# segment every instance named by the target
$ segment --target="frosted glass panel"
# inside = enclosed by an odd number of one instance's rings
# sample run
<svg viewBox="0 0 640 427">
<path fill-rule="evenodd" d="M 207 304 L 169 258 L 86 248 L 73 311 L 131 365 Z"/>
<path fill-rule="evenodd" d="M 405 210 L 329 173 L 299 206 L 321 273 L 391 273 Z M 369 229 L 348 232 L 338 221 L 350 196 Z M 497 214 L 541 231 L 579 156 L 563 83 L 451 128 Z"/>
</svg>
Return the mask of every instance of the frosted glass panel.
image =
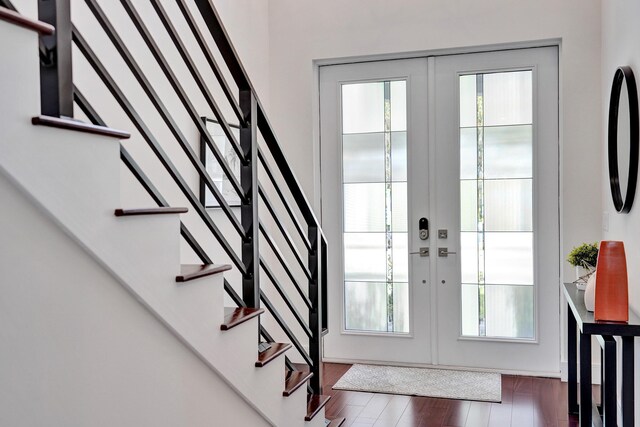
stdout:
<svg viewBox="0 0 640 427">
<path fill-rule="evenodd" d="M 407 181 L 407 136 L 406 132 L 391 132 L 391 161 L 392 171 L 391 175 L 392 181 Z"/>
<path fill-rule="evenodd" d="M 382 331 L 387 332 L 387 292 L 385 283 L 359 282 L 345 282 L 345 325 L 347 330 Z"/>
<path fill-rule="evenodd" d="M 408 283 L 393 283 L 393 331 L 399 333 L 409 333 L 409 290 Z"/>
<path fill-rule="evenodd" d="M 366 184 L 344 184 L 344 232 L 385 232 L 385 183 L 373 184 Z"/>
<path fill-rule="evenodd" d="M 533 107 L 532 98 L 532 71 L 521 71 L 519 72 L 511 72 L 487 74 L 483 74 L 484 126 L 524 124 L 532 124 L 532 111 Z"/>
<path fill-rule="evenodd" d="M 533 285 L 533 233 L 499 232 L 487 232 L 485 235 L 485 283 L 490 284 L 516 284 Z"/>
<path fill-rule="evenodd" d="M 477 179 L 478 167 L 477 156 L 478 152 L 477 147 L 477 128 L 464 128 L 460 129 L 460 179 Z"/>
<path fill-rule="evenodd" d="M 477 122 L 476 107 L 477 100 L 476 81 L 476 75 L 467 75 L 463 76 L 460 76 L 459 80 L 460 98 L 460 127 L 467 127 L 476 126 Z"/>
<path fill-rule="evenodd" d="M 361 134 L 343 135 L 343 178 L 344 182 L 385 182 L 385 158 L 384 133 L 374 133 L 372 134 Z"/>
<path fill-rule="evenodd" d="M 484 133 L 484 139 L 485 143 L 484 152 L 484 170 L 485 178 L 532 178 L 532 125 L 525 126 L 514 126 L 490 128 L 485 128 Z"/>
<path fill-rule="evenodd" d="M 342 85 L 342 105 L 343 133 L 353 133 L 380 132 L 384 131 L 384 82 L 375 82 L 373 83 L 368 83 L 346 84 Z"/>
<path fill-rule="evenodd" d="M 394 282 L 408 282 L 408 237 L 407 233 L 392 233 L 392 248 L 393 270 L 392 268 Z"/>
<path fill-rule="evenodd" d="M 462 336 L 479 336 L 479 302 L 478 285 L 470 285 L 462 284 L 462 291 L 461 301 L 462 317 Z"/>
<path fill-rule="evenodd" d="M 477 195 L 478 187 L 478 180 L 464 180 L 460 182 L 461 187 L 460 191 L 461 203 L 461 231 L 477 231 L 477 227 L 478 223 L 477 218 L 478 208 L 477 203 L 478 199 Z"/>
<path fill-rule="evenodd" d="M 347 84 L 342 86 L 343 142 L 342 162 L 343 166 L 343 215 L 345 306 L 347 328 L 354 330 L 406 333 L 409 327 L 408 281 L 409 263 L 408 251 L 407 136 L 407 106 L 406 81 L 383 81 L 375 83 Z M 364 284 L 358 282 L 376 282 Z"/>
<path fill-rule="evenodd" d="M 485 216 L 486 231 L 532 231 L 532 179 L 516 179 L 514 180 L 487 180 L 484 184 Z"/>
<path fill-rule="evenodd" d="M 407 114 L 406 110 L 407 106 L 406 93 L 406 81 L 394 81 L 390 83 L 391 123 L 391 131 L 406 131 L 407 127 Z"/>
<path fill-rule="evenodd" d="M 496 337 L 519 338 L 534 338 L 534 316 L 533 311 L 534 307 L 533 294 L 534 287 L 530 286 L 511 286 L 489 285 L 485 287 L 486 321 L 486 331 L 487 335 Z"/>
<path fill-rule="evenodd" d="M 370 281 L 386 281 L 386 250 L 385 233 L 344 233 L 344 256 L 345 280 Z"/>
<path fill-rule="evenodd" d="M 392 231 L 397 232 L 408 231 L 407 225 L 408 221 L 407 205 L 407 183 L 392 183 Z"/>
<path fill-rule="evenodd" d="M 478 283 L 479 279 L 478 274 L 478 241 L 479 233 L 463 232 L 461 235 L 461 239 L 460 243 L 461 247 L 461 278 L 462 283 Z"/>
</svg>

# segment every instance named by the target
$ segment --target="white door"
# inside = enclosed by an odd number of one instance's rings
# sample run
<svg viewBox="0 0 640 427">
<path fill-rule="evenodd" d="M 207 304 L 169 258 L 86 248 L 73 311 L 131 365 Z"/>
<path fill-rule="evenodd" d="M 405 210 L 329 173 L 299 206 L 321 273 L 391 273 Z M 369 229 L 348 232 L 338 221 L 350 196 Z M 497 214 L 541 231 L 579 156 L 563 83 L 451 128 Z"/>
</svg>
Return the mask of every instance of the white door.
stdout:
<svg viewBox="0 0 640 427">
<path fill-rule="evenodd" d="M 331 333 L 325 339 L 325 357 L 330 360 L 397 362 L 559 373 L 558 101 L 556 48 L 538 48 L 321 67 L 320 78 L 322 222 L 331 246 L 329 254 L 330 287 L 329 314 Z M 420 218 L 429 219 L 429 238 L 420 239 Z M 419 256 L 420 248 L 429 248 L 429 256 Z"/>
<path fill-rule="evenodd" d="M 325 338 L 325 358 L 332 360 L 360 360 L 413 363 L 431 363 L 430 315 L 429 258 L 407 253 L 429 243 L 419 239 L 416 225 L 420 217 L 428 217 L 427 116 L 427 59 L 423 58 L 322 67 L 320 73 L 322 225 L 329 242 L 329 334 Z"/>
<path fill-rule="evenodd" d="M 432 61 L 433 109 L 430 121 L 434 137 L 434 221 L 439 229 L 448 229 L 447 238 L 437 238 L 437 246 L 455 254 L 434 254 L 435 270 L 432 284 L 437 287 L 437 344 L 438 364 L 553 373 L 559 373 L 559 282 L 558 65 L 558 53 L 555 47 L 436 57 Z"/>
</svg>

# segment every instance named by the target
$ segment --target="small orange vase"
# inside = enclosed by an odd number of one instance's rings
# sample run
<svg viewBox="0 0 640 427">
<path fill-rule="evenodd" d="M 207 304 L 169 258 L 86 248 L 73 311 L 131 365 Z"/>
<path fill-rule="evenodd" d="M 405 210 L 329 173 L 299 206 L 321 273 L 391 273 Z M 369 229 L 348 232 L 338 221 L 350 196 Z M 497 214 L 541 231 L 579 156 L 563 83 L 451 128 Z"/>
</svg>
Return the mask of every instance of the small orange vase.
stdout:
<svg viewBox="0 0 640 427">
<path fill-rule="evenodd" d="M 597 261 L 595 295 L 595 306 L 594 317 L 596 321 L 628 322 L 628 282 L 626 258 L 624 247 L 624 243 L 620 241 L 601 241 Z"/>
</svg>

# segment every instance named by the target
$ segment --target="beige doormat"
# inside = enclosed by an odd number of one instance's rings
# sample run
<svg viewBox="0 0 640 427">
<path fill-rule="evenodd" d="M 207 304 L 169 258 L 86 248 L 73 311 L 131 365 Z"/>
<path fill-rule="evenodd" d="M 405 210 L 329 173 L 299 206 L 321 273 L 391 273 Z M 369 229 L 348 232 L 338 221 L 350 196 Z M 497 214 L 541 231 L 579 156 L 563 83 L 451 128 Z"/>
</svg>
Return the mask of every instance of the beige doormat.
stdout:
<svg viewBox="0 0 640 427">
<path fill-rule="evenodd" d="M 355 364 L 339 380 L 332 389 L 431 397 L 492 402 L 501 402 L 501 374 L 497 373 L 439 369 L 365 365 Z"/>
</svg>

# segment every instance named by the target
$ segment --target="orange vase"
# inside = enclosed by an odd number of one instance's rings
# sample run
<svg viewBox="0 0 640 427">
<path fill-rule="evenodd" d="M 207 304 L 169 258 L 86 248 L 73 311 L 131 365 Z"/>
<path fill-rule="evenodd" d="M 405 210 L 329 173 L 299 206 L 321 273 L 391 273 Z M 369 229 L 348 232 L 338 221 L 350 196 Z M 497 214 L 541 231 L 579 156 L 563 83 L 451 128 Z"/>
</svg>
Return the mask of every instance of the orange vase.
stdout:
<svg viewBox="0 0 640 427">
<path fill-rule="evenodd" d="M 624 243 L 620 241 L 602 241 L 600 244 L 596 270 L 595 309 L 594 316 L 596 321 L 605 321 L 628 322 L 628 282 L 626 258 L 624 247 Z"/>
</svg>

